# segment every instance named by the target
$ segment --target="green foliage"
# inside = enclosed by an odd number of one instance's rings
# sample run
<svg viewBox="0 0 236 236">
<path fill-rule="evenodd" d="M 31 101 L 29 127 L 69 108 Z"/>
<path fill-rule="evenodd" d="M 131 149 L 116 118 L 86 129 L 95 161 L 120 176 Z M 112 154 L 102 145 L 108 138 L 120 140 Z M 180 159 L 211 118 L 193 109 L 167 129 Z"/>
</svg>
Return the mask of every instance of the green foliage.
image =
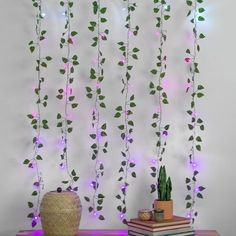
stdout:
<svg viewBox="0 0 236 236">
<path fill-rule="evenodd" d="M 167 180 L 167 178 L 165 166 L 161 166 L 159 171 L 158 182 L 158 199 L 161 201 L 167 201 L 171 200 L 171 197 L 172 185 L 170 177 L 169 176 Z"/>
</svg>

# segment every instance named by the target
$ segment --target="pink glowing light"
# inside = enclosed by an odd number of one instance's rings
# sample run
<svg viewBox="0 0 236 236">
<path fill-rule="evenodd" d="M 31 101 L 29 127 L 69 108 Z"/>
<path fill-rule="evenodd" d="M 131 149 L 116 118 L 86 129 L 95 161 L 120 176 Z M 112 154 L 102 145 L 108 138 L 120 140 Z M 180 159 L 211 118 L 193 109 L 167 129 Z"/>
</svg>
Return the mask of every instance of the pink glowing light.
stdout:
<svg viewBox="0 0 236 236">
<path fill-rule="evenodd" d="M 161 110 L 160 106 L 157 106 L 155 110 L 156 113 L 160 113 L 161 111 Z"/>
<path fill-rule="evenodd" d="M 62 162 L 59 166 L 61 170 L 64 170 L 65 168 L 65 166 Z"/>
<path fill-rule="evenodd" d="M 92 60 L 92 64 L 97 65 L 99 62 L 98 58 L 96 57 L 95 56 Z"/>
<path fill-rule="evenodd" d="M 151 162 L 152 164 L 156 164 L 157 162 L 157 160 L 156 159 L 152 159 Z"/>
<path fill-rule="evenodd" d="M 192 58 L 188 57 L 187 56 L 184 60 L 186 64 L 191 64 L 192 62 Z"/>
<path fill-rule="evenodd" d="M 124 214 L 120 213 L 122 214 L 119 214 L 119 218 L 122 220 L 124 218 Z"/>
<path fill-rule="evenodd" d="M 161 36 L 161 32 L 157 30 L 157 31 L 154 32 L 154 35 L 158 38 L 162 37 Z"/>
<path fill-rule="evenodd" d="M 95 216 L 95 218 L 98 214 L 95 210 L 93 213 L 93 216 Z"/>
<path fill-rule="evenodd" d="M 63 67 L 64 67 L 64 71 L 65 69 L 66 71 L 70 69 L 70 63 L 65 63 Z"/>
<path fill-rule="evenodd" d="M 200 191 L 198 187 L 196 189 L 195 187 L 195 192 L 198 193 Z"/>
<path fill-rule="evenodd" d="M 75 120 L 75 116 L 76 118 L 75 113 L 71 112 L 67 114 L 67 119 L 71 120 Z"/>
<path fill-rule="evenodd" d="M 30 114 L 34 117 L 32 118 L 38 118 L 38 114 L 39 116 L 38 112 L 34 111 Z"/>
<path fill-rule="evenodd" d="M 133 32 L 129 30 L 128 34 L 130 38 L 131 37 L 135 35 L 134 34 Z"/>
<path fill-rule="evenodd" d="M 65 88 L 64 89 L 64 95 L 67 95 L 68 96 L 72 95 L 72 88 L 68 86 Z"/>
<path fill-rule="evenodd" d="M 127 62 L 126 58 L 124 57 L 122 57 L 120 61 L 121 62 L 124 64 L 128 63 Z"/>
<path fill-rule="evenodd" d="M 97 88 L 101 88 L 101 83 L 99 82 L 96 83 L 96 88 L 99 89 Z"/>
<path fill-rule="evenodd" d="M 35 143 L 39 145 L 39 144 L 43 144 L 43 141 L 41 137 L 37 137 Z"/>
</svg>

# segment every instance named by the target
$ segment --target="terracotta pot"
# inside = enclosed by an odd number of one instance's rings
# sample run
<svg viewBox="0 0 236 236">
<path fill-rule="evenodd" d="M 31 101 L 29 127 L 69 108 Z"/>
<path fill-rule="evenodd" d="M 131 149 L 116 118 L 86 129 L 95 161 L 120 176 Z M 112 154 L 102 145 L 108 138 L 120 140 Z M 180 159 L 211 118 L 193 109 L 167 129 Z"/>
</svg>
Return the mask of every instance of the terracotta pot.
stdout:
<svg viewBox="0 0 236 236">
<path fill-rule="evenodd" d="M 172 219 L 173 217 L 173 202 L 172 200 L 168 201 L 163 201 L 155 200 L 154 203 L 154 209 L 158 209 L 159 208 L 164 210 L 164 220 Z"/>
<path fill-rule="evenodd" d="M 50 192 L 45 194 L 42 201 L 40 208 L 41 221 L 43 230 L 45 236 L 76 236 L 79 227 L 81 216 L 82 207 L 81 204 L 80 199 L 75 192 L 64 191 L 59 193 L 57 192 Z"/>
</svg>

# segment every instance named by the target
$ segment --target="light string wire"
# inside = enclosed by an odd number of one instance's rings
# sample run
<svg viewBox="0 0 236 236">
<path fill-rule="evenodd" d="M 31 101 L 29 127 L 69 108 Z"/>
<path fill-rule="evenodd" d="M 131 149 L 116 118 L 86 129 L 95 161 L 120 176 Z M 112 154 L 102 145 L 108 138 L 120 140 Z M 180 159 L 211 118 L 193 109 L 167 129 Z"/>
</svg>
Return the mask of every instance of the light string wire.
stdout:
<svg viewBox="0 0 236 236">
<path fill-rule="evenodd" d="M 119 118 L 121 117 L 125 122 L 117 127 L 121 130 L 121 138 L 124 143 L 124 150 L 120 152 L 122 157 L 121 166 L 119 172 L 121 175 L 118 180 L 121 184 L 120 189 L 120 193 L 115 196 L 120 202 L 116 209 L 119 211 L 119 216 L 123 223 L 127 224 L 126 214 L 127 210 L 127 192 L 129 184 L 128 181 L 130 171 L 132 177 L 136 179 L 136 172 L 131 169 L 135 167 L 135 163 L 131 160 L 130 146 L 133 142 L 133 138 L 132 135 L 133 131 L 134 123 L 131 117 L 133 113 L 132 109 L 136 106 L 134 94 L 130 94 L 130 88 L 131 70 L 134 68 L 131 64 L 131 58 L 138 60 L 138 56 L 137 54 L 140 50 L 135 46 L 132 50 L 130 43 L 130 38 L 137 35 L 139 30 L 139 26 L 132 27 L 131 22 L 131 12 L 135 11 L 137 6 L 135 2 L 131 2 L 130 0 L 124 0 L 126 3 L 127 14 L 125 27 L 127 28 L 127 33 L 126 42 L 118 42 L 119 48 L 123 56 L 118 65 L 125 67 L 125 80 L 123 77 L 122 80 L 123 87 L 121 92 L 124 96 L 124 102 L 123 106 L 121 105 L 116 108 L 115 118 Z"/>
<path fill-rule="evenodd" d="M 65 15 L 65 30 L 62 34 L 60 41 L 60 47 L 61 49 L 65 48 L 66 52 L 65 57 L 62 57 L 62 62 L 64 63 L 64 67 L 60 69 L 60 74 L 65 76 L 65 87 L 58 90 L 58 94 L 56 97 L 64 102 L 64 113 L 57 113 L 57 127 L 59 127 L 61 132 L 61 140 L 63 147 L 62 154 L 60 155 L 61 159 L 60 167 L 66 170 L 67 176 L 68 178 L 62 182 L 66 187 L 66 191 L 78 191 L 78 187 L 74 183 L 78 181 L 79 177 L 75 170 L 75 169 L 70 170 L 68 160 L 69 162 L 68 149 L 68 136 L 73 130 L 73 121 L 70 115 L 71 109 L 74 109 L 78 107 L 78 103 L 74 100 L 76 99 L 73 93 L 73 87 L 74 79 L 75 67 L 79 65 L 78 57 L 75 53 L 72 57 L 72 47 L 75 43 L 75 37 L 79 32 L 72 30 L 71 21 L 74 16 L 72 9 L 75 3 L 71 0 L 67 0 L 63 1 L 60 1 L 60 5 L 65 9 L 64 17 Z"/>
<path fill-rule="evenodd" d="M 37 79 L 37 87 L 33 90 L 36 95 L 37 112 L 33 112 L 27 116 L 31 122 L 32 127 L 36 133 L 32 140 L 34 145 L 34 153 L 32 159 L 25 159 L 23 163 L 24 164 L 31 168 L 36 170 L 36 181 L 34 181 L 33 186 L 34 190 L 31 195 L 37 198 L 36 204 L 31 201 L 27 203 L 31 211 L 27 217 L 31 219 L 31 226 L 34 227 L 37 225 L 40 214 L 39 210 L 41 199 L 41 192 L 44 187 L 42 173 L 40 169 L 39 161 L 43 160 L 40 150 L 44 146 L 41 135 L 42 129 L 49 129 L 48 120 L 42 118 L 42 108 L 47 107 L 48 99 L 48 95 L 42 95 L 42 85 L 45 81 L 45 79 L 42 75 L 42 69 L 47 67 L 47 62 L 52 60 L 51 56 L 42 57 L 42 41 L 45 40 L 46 30 L 42 29 L 42 21 L 44 17 L 44 13 L 42 11 L 42 0 L 32 0 L 33 7 L 37 10 L 35 31 L 36 35 L 36 40 L 30 41 L 28 45 L 32 54 L 33 52 L 37 53 L 36 65 Z"/>
<path fill-rule="evenodd" d="M 105 196 L 103 193 L 99 192 L 100 180 L 104 173 L 104 165 L 101 158 L 101 150 L 104 154 L 107 153 L 108 141 L 104 138 L 108 136 L 106 131 L 107 127 L 107 124 L 100 121 L 102 120 L 100 108 L 105 109 L 106 107 L 105 101 L 105 97 L 102 92 L 102 82 L 104 79 L 104 71 L 103 66 L 106 60 L 104 56 L 102 51 L 101 46 L 102 41 L 106 41 L 109 33 L 109 29 L 102 31 L 101 26 L 108 21 L 107 20 L 104 15 L 108 9 L 106 7 L 102 7 L 100 0 L 92 2 L 93 8 L 93 13 L 96 17 L 96 21 L 90 21 L 88 29 L 92 32 L 96 32 L 96 35 L 93 39 L 92 47 L 97 48 L 97 55 L 96 60 L 97 68 L 92 67 L 90 71 L 90 79 L 95 82 L 94 88 L 87 86 L 86 89 L 88 98 L 93 100 L 92 125 L 93 133 L 90 134 L 91 139 L 93 140 L 93 144 L 91 145 L 92 155 L 92 159 L 95 163 L 94 168 L 94 180 L 90 184 L 93 190 L 93 195 L 91 199 L 87 196 L 84 197 L 89 204 L 88 211 L 92 213 L 94 217 L 98 218 L 100 220 L 105 220 L 105 218 L 101 212 L 103 208 L 103 204 Z"/>
<path fill-rule="evenodd" d="M 167 63 L 167 57 L 164 53 L 166 40 L 167 40 L 167 32 L 164 27 L 166 21 L 170 20 L 170 16 L 169 14 L 171 7 L 165 0 L 154 0 L 155 6 L 153 10 L 156 15 L 156 27 L 158 31 L 156 33 L 160 38 L 158 49 L 159 53 L 157 57 L 156 68 L 151 70 L 151 74 L 155 76 L 156 80 L 149 83 L 150 95 L 155 96 L 156 102 L 156 108 L 152 116 L 152 123 L 151 125 L 154 129 L 157 137 L 156 148 L 156 156 L 152 160 L 151 172 L 151 176 L 156 179 L 155 183 L 150 185 L 151 189 L 151 193 L 158 193 L 158 180 L 159 165 L 163 160 L 163 156 L 165 152 L 167 143 L 165 138 L 168 136 L 168 132 L 170 125 L 168 124 L 164 124 L 163 119 L 163 105 L 169 104 L 167 94 L 163 87 L 163 81 L 166 77 Z"/>
<path fill-rule="evenodd" d="M 203 198 L 202 191 L 206 188 L 202 186 L 198 186 L 197 180 L 197 176 L 199 173 L 197 162 L 197 157 L 198 153 L 202 150 L 202 138 L 199 133 L 204 130 L 204 123 L 202 119 L 197 112 L 196 104 L 198 99 L 202 98 L 204 95 L 204 86 L 197 82 L 197 78 L 200 71 L 198 66 L 197 57 L 200 50 L 199 40 L 200 40 L 206 37 L 203 33 L 199 33 L 199 22 L 206 21 L 202 14 L 205 10 L 201 5 L 203 2 L 203 0 L 187 0 L 186 2 L 189 8 L 188 12 L 187 17 L 190 17 L 190 21 L 193 26 L 192 32 L 194 37 L 193 42 L 193 48 L 191 49 L 188 48 L 186 51 L 187 56 L 185 60 L 189 67 L 189 72 L 190 78 L 187 79 L 187 87 L 186 92 L 191 94 L 191 102 L 190 109 L 186 111 L 190 118 L 190 122 L 188 125 L 191 134 L 188 140 L 191 144 L 191 147 L 189 157 L 189 163 L 192 168 L 192 177 L 187 177 L 185 181 L 188 192 L 189 192 L 185 198 L 186 202 L 186 208 L 189 210 L 187 215 L 191 220 L 193 224 L 195 220 L 199 213 L 195 210 L 196 200 L 198 198 Z"/>
</svg>

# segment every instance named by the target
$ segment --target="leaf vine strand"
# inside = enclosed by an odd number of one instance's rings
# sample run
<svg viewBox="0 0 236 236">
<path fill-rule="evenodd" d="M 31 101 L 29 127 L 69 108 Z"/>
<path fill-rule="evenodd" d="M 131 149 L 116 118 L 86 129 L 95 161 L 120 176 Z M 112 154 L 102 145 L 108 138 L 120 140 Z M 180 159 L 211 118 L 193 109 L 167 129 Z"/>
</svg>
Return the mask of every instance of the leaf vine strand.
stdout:
<svg viewBox="0 0 236 236">
<path fill-rule="evenodd" d="M 44 17 L 42 10 L 42 0 L 32 0 L 33 7 L 37 10 L 36 19 L 36 23 L 35 27 L 36 39 L 31 41 L 30 41 L 28 45 L 31 53 L 35 52 L 37 55 L 36 63 L 37 81 L 37 85 L 34 91 L 36 98 L 36 102 L 37 110 L 27 115 L 31 123 L 32 127 L 35 132 L 32 142 L 33 142 L 33 154 L 32 158 L 23 160 L 25 161 L 22 163 L 28 166 L 26 167 L 35 169 L 35 180 L 33 184 L 33 191 L 31 195 L 37 198 L 34 204 L 33 201 L 28 202 L 28 206 L 31 211 L 27 217 L 31 219 L 31 223 L 32 227 L 36 226 L 38 222 L 38 218 L 40 217 L 39 209 L 41 198 L 41 192 L 43 189 L 43 179 L 42 174 L 40 168 L 39 161 L 43 161 L 41 150 L 43 147 L 42 136 L 42 129 L 49 129 L 48 120 L 42 118 L 41 111 L 43 107 L 47 107 L 48 95 L 42 93 L 42 85 L 45 81 L 45 77 L 42 77 L 42 72 L 43 68 L 47 68 L 47 62 L 52 60 L 51 56 L 42 57 L 42 47 L 41 43 L 45 38 L 46 30 L 42 29 L 42 21 Z"/>
<path fill-rule="evenodd" d="M 165 21 L 168 21 L 170 17 L 169 13 L 171 8 L 165 0 L 154 0 L 155 6 L 153 10 L 156 15 L 156 25 L 157 33 L 160 37 L 158 48 L 158 54 L 157 58 L 156 67 L 151 70 L 151 74 L 155 76 L 155 81 L 152 81 L 149 83 L 150 95 L 155 96 L 156 102 L 156 108 L 152 116 L 152 123 L 151 125 L 154 129 L 157 137 L 155 158 L 152 159 L 151 173 L 150 173 L 152 177 L 156 179 L 155 183 L 150 185 L 151 189 L 151 193 L 158 193 L 158 189 L 157 182 L 159 167 L 158 169 L 159 163 L 163 160 L 163 156 L 165 152 L 167 143 L 165 138 L 168 134 L 168 132 L 170 125 L 168 124 L 164 124 L 163 119 L 163 105 L 169 104 L 167 94 L 162 85 L 164 80 L 166 76 L 167 62 L 167 57 L 164 52 L 165 48 L 165 43 L 167 39 L 167 32 L 164 27 L 165 27 Z"/>
<path fill-rule="evenodd" d="M 60 74 L 65 76 L 65 87 L 59 89 L 56 97 L 64 103 L 64 113 L 57 113 L 57 125 L 60 129 L 61 135 L 61 141 L 63 145 L 61 159 L 60 167 L 66 170 L 68 178 L 61 182 L 67 186 L 65 190 L 72 191 L 77 191 L 79 187 L 76 187 L 74 183 L 78 181 L 79 177 L 75 170 L 69 168 L 68 158 L 68 136 L 73 130 L 73 121 L 70 117 L 70 109 L 74 109 L 78 107 L 78 103 L 76 102 L 72 87 L 74 82 L 74 78 L 73 76 L 75 72 L 75 67 L 79 65 L 78 58 L 77 54 L 71 55 L 72 47 L 74 43 L 74 37 L 79 33 L 71 29 L 71 21 L 74 16 L 72 10 L 74 3 L 72 0 L 65 0 L 60 2 L 60 4 L 65 10 L 64 14 L 65 18 L 65 22 L 64 31 L 60 40 L 60 48 L 65 50 L 66 52 L 64 57 L 62 57 L 62 61 L 64 66 L 60 70 Z"/>
<path fill-rule="evenodd" d="M 91 146 L 92 152 L 92 159 L 95 163 L 94 168 L 94 179 L 91 183 L 91 187 L 93 188 L 93 195 L 91 199 L 87 196 L 84 197 L 89 204 L 88 211 L 92 213 L 96 217 L 100 220 L 105 220 L 105 218 L 101 212 L 103 208 L 103 203 L 105 196 L 100 191 L 99 193 L 100 180 L 104 173 L 104 165 L 102 162 L 101 153 L 107 153 L 108 141 L 103 139 L 107 136 L 106 128 L 107 130 L 107 124 L 102 122 L 100 108 L 104 109 L 106 108 L 105 101 L 105 97 L 102 92 L 102 82 L 104 79 L 104 71 L 103 66 L 106 59 L 103 55 L 101 47 L 102 41 L 106 41 L 109 33 L 109 29 L 102 30 L 102 24 L 106 23 L 107 19 L 105 15 L 107 8 L 102 6 L 100 0 L 92 2 L 93 9 L 93 13 L 96 17 L 96 21 L 90 21 L 89 24 L 88 29 L 96 34 L 93 38 L 93 42 L 91 46 L 97 49 L 97 59 L 96 57 L 97 68 L 92 67 L 90 71 L 90 78 L 95 84 L 93 88 L 88 86 L 86 88 L 87 93 L 87 97 L 93 101 L 92 121 L 92 125 L 93 133 L 89 134 L 93 142 Z"/>
<path fill-rule="evenodd" d="M 118 42 L 119 48 L 121 52 L 123 57 L 118 63 L 118 65 L 125 68 L 125 75 L 122 79 L 122 85 L 123 87 L 121 91 L 124 97 L 124 105 L 119 105 L 116 109 L 115 118 L 120 118 L 125 122 L 117 126 L 121 132 L 121 138 L 124 144 L 124 149 L 121 153 L 122 160 L 121 161 L 121 166 L 119 170 L 120 176 L 118 180 L 121 184 L 121 188 L 119 194 L 115 196 L 120 202 L 117 208 L 120 214 L 120 218 L 124 224 L 127 224 L 127 220 L 125 215 L 127 210 L 127 202 L 126 200 L 129 183 L 129 172 L 133 178 L 136 178 L 136 173 L 133 169 L 135 165 L 131 158 L 130 147 L 133 142 L 132 132 L 133 134 L 134 121 L 130 118 L 133 113 L 132 109 L 136 106 L 134 94 L 130 94 L 130 89 L 129 89 L 131 77 L 131 72 L 133 68 L 131 64 L 131 59 L 138 60 L 138 52 L 141 50 L 137 47 L 131 48 L 131 37 L 137 35 L 139 30 L 139 26 L 132 27 L 131 23 L 131 13 L 135 11 L 137 7 L 136 3 L 129 0 L 124 0 L 126 4 L 127 13 L 125 26 L 127 30 L 126 42 L 122 41 Z"/>
<path fill-rule="evenodd" d="M 186 51 L 187 57 L 186 55 L 185 61 L 189 67 L 189 77 L 187 80 L 187 87 L 186 92 L 191 94 L 191 102 L 190 107 L 187 111 L 187 113 L 190 117 L 190 123 L 187 125 L 191 133 L 189 139 L 191 146 L 189 157 L 189 162 L 192 168 L 192 177 L 187 177 L 185 181 L 188 193 L 185 199 L 186 201 L 186 207 L 189 211 L 187 216 L 192 219 L 192 223 L 194 223 L 196 216 L 197 218 L 198 213 L 195 209 L 196 198 L 203 198 L 202 191 L 206 188 L 202 186 L 198 186 L 197 181 L 197 176 L 199 173 L 197 163 L 197 153 L 201 151 L 202 138 L 200 134 L 204 129 L 204 123 L 202 119 L 197 112 L 197 108 L 196 105 L 198 100 L 204 96 L 204 86 L 197 81 L 198 74 L 200 73 L 197 60 L 198 53 L 200 52 L 200 48 L 199 41 L 204 38 L 206 38 L 204 34 L 199 32 L 199 22 L 206 20 L 202 15 L 206 10 L 200 5 L 203 3 L 203 0 L 187 0 L 186 2 L 189 8 L 188 12 L 187 17 L 190 17 L 190 21 L 193 26 L 193 36 L 194 36 L 192 49 L 188 48 Z"/>
</svg>

